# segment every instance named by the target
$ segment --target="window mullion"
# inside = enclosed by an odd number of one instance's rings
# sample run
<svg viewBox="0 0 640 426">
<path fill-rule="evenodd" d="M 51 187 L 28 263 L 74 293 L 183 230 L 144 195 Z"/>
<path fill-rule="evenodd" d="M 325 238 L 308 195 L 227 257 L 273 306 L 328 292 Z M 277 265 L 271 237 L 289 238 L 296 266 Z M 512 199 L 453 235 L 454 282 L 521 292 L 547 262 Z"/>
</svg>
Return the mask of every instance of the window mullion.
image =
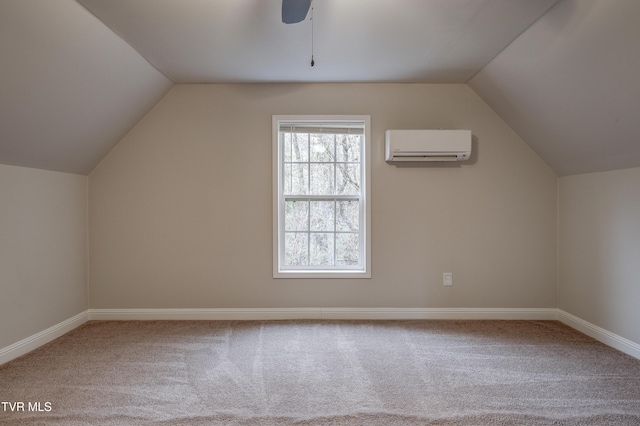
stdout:
<svg viewBox="0 0 640 426">
<path fill-rule="evenodd" d="M 307 166 L 306 164 L 307 170 L 307 177 L 308 175 L 307 184 L 307 194 L 311 194 L 311 182 L 312 176 L 310 167 L 311 163 L 311 134 L 307 132 Z"/>
<path fill-rule="evenodd" d="M 334 167 L 333 170 L 333 194 L 337 194 L 337 171 L 336 144 L 336 136 L 334 133 L 333 138 L 333 157 L 332 159 Z"/>
<path fill-rule="evenodd" d="M 334 200 L 334 210 L 333 237 L 333 245 L 334 249 L 333 258 L 333 265 L 336 266 L 337 264 L 337 212 L 338 214 L 337 205 L 337 200 Z"/>
<path fill-rule="evenodd" d="M 308 233 L 307 242 L 307 264 L 311 266 L 311 248 L 310 250 L 311 242 L 311 206 L 310 201 L 311 200 L 307 201 L 307 235 Z"/>
<path fill-rule="evenodd" d="M 292 134 L 290 138 L 291 144 L 291 160 L 292 162 L 290 166 L 291 168 L 291 172 L 289 177 L 290 179 L 290 188 L 293 189 L 293 159 L 294 161 L 293 154 L 293 145 L 294 139 L 293 139 L 295 136 L 295 141 L 297 145 L 297 134 L 293 135 Z M 284 163 L 284 151 L 283 153 L 283 165 Z M 283 190 L 284 192 L 284 187 Z"/>
<path fill-rule="evenodd" d="M 311 266 L 311 207 L 310 200 L 307 200 L 307 240 L 307 266 Z M 307 194 L 311 196 L 311 181 L 312 177 L 311 168 L 311 134 L 307 133 L 307 173 L 308 178 L 307 181 Z"/>
<path fill-rule="evenodd" d="M 317 196 L 309 195 L 284 195 L 283 197 L 288 201 L 303 201 L 307 200 L 318 201 L 330 201 L 334 200 L 353 201 L 358 201 L 361 197 L 357 195 L 343 195 L 337 196 L 339 195 L 333 196 L 321 195 Z"/>
<path fill-rule="evenodd" d="M 334 198 L 334 202 L 333 233 L 333 265 L 337 267 L 337 212 L 337 202 Z M 337 196 L 337 137 L 334 133 L 333 138 L 333 163 L 334 167 L 333 188 L 333 194 Z"/>
</svg>

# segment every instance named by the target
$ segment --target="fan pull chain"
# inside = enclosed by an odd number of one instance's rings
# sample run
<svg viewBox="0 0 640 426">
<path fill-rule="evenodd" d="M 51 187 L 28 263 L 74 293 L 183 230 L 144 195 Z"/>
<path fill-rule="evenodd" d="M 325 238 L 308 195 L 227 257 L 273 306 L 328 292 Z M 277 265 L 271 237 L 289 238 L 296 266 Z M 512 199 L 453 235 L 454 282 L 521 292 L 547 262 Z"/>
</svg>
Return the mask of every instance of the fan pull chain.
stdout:
<svg viewBox="0 0 640 426">
<path fill-rule="evenodd" d="M 311 24 L 311 60 L 310 64 L 312 68 L 315 65 L 314 56 L 314 26 L 313 13 L 314 9 L 313 4 L 313 0 L 311 2 L 311 12 L 310 16 Z"/>
</svg>

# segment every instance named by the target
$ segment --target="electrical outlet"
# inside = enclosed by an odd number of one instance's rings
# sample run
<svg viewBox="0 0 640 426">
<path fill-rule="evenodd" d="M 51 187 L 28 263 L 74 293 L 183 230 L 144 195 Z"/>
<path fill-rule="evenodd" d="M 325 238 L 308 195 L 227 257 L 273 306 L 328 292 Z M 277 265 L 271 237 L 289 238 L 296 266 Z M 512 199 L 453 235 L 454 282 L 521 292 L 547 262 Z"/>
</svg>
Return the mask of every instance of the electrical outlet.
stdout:
<svg viewBox="0 0 640 426">
<path fill-rule="evenodd" d="M 443 273 L 443 285 L 446 286 L 452 286 L 453 284 L 453 274 L 450 272 L 446 273 Z"/>
</svg>

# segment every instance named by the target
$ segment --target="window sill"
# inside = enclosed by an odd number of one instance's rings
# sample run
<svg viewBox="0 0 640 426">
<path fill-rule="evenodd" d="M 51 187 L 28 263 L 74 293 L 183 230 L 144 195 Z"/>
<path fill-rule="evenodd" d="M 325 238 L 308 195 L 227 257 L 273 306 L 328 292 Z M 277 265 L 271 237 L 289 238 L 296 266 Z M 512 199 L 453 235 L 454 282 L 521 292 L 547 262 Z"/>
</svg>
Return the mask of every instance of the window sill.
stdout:
<svg viewBox="0 0 640 426">
<path fill-rule="evenodd" d="M 299 271 L 274 271 L 273 276 L 274 279 L 370 279 L 371 275 L 370 271 L 363 271 L 359 270 L 355 271 L 330 271 L 322 270 L 314 271 L 310 270 L 306 271 Z"/>
</svg>

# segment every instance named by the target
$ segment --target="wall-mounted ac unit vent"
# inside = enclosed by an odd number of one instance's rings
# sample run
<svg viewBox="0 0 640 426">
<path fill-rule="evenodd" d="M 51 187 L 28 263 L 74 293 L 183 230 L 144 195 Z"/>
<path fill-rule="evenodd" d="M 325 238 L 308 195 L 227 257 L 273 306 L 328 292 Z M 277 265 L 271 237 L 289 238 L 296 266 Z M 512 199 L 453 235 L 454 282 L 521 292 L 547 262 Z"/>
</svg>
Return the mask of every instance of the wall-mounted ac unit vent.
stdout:
<svg viewBox="0 0 640 426">
<path fill-rule="evenodd" d="M 470 130 L 387 130 L 385 134 L 385 153 L 386 161 L 391 162 L 422 161 L 464 161 L 469 159 L 471 154 L 471 142 L 472 138 Z"/>
</svg>

